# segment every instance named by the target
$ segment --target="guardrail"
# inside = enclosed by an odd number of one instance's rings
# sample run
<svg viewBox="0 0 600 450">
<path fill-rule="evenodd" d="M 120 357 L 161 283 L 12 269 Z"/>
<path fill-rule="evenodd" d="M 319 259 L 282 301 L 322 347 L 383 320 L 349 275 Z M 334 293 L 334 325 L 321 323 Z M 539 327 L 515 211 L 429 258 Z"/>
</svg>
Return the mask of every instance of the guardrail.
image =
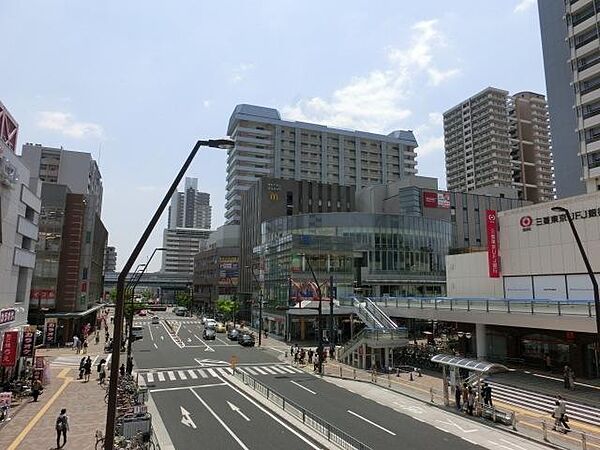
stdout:
<svg viewBox="0 0 600 450">
<path fill-rule="evenodd" d="M 240 371 L 234 370 L 234 376 L 239 379 L 245 384 L 279 407 L 293 416 L 307 426 L 313 429 L 330 442 L 345 450 L 372 450 L 372 448 L 356 439 L 308 410 L 289 400 L 280 394 L 248 375 Z"/>
</svg>

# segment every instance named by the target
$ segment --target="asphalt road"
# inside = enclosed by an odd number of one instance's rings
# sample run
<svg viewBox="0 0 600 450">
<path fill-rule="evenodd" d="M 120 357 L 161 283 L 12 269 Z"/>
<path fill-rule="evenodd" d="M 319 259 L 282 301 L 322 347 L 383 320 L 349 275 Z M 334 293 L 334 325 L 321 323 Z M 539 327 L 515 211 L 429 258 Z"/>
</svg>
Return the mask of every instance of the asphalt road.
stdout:
<svg viewBox="0 0 600 450">
<path fill-rule="evenodd" d="M 207 342 L 202 340 L 202 326 L 197 319 L 176 317 L 170 313 L 159 313 L 159 317 L 182 323 L 175 338 L 164 324 L 152 325 L 149 318 L 136 320 L 146 324 L 143 340 L 134 343 L 135 366 L 148 386 L 175 448 L 192 448 L 200 443 L 207 448 L 278 449 L 318 448 L 311 439 L 228 383 L 230 359 L 234 356 L 240 368 L 272 389 L 374 449 L 399 448 L 445 450 L 482 448 L 444 431 L 373 401 L 357 395 L 279 361 L 275 353 L 256 348 L 245 348 L 234 342 L 229 342 L 224 334 L 218 334 L 218 340 Z"/>
</svg>

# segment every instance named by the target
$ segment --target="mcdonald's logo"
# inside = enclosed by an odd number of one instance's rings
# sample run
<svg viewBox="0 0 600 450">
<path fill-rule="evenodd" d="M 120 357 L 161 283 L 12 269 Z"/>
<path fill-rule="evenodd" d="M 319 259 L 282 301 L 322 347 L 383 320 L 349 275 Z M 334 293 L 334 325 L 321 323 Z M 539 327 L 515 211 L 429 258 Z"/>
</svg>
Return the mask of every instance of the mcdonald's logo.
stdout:
<svg viewBox="0 0 600 450">
<path fill-rule="evenodd" d="M 276 192 L 269 192 L 269 199 L 272 201 L 278 201 L 279 199 L 279 194 Z"/>
</svg>

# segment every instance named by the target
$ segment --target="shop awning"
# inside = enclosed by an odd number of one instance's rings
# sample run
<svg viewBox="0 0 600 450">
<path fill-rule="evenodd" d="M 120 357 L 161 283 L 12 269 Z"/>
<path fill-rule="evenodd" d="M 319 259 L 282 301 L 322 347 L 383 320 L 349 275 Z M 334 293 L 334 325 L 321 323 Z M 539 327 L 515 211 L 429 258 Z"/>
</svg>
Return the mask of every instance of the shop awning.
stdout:
<svg viewBox="0 0 600 450">
<path fill-rule="evenodd" d="M 63 319 L 78 318 L 82 318 L 98 310 L 104 306 L 103 304 L 99 304 L 92 307 L 87 310 L 83 311 L 75 312 L 50 312 L 45 314 L 44 317 L 49 318 L 59 318 Z"/>
<path fill-rule="evenodd" d="M 451 367 L 461 368 L 482 373 L 488 373 L 507 372 L 508 368 L 501 364 L 467 358 L 458 357 L 450 355 L 439 354 L 432 357 L 430 361 Z"/>
</svg>

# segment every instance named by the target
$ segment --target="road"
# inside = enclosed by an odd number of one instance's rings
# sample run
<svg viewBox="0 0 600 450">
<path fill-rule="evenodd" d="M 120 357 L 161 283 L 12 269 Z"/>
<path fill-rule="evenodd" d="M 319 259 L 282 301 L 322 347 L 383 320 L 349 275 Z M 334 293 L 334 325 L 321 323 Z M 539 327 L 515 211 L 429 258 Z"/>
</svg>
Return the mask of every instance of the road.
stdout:
<svg viewBox="0 0 600 450">
<path fill-rule="evenodd" d="M 420 417 L 414 410 L 397 410 L 314 376 L 278 360 L 277 353 L 283 351 L 281 345 L 262 345 L 267 348 L 245 348 L 227 339 L 225 334 L 218 334 L 217 340 L 208 342 L 202 340 L 202 325 L 198 319 L 176 317 L 170 313 L 160 313 L 161 323 L 153 326 L 148 319 L 135 321 L 145 325 L 144 339 L 133 344 L 136 368 L 149 389 L 152 398 L 175 448 L 191 448 L 200 441 L 207 448 L 277 449 L 285 448 L 296 449 L 323 448 L 308 435 L 278 416 L 277 410 L 268 410 L 232 383 L 229 363 L 232 357 L 236 358 L 238 369 L 374 449 L 396 448 L 401 443 L 404 448 L 441 450 L 490 448 L 490 445 L 477 445 L 491 440 L 485 439 L 478 443 L 473 434 L 489 433 L 480 426 L 474 429 L 457 423 L 453 415 L 436 409 L 429 420 Z M 510 450 L 544 448 L 531 443 L 519 444 L 507 439 L 503 448 Z M 176 335 L 163 323 L 165 318 L 175 325 Z"/>
</svg>

